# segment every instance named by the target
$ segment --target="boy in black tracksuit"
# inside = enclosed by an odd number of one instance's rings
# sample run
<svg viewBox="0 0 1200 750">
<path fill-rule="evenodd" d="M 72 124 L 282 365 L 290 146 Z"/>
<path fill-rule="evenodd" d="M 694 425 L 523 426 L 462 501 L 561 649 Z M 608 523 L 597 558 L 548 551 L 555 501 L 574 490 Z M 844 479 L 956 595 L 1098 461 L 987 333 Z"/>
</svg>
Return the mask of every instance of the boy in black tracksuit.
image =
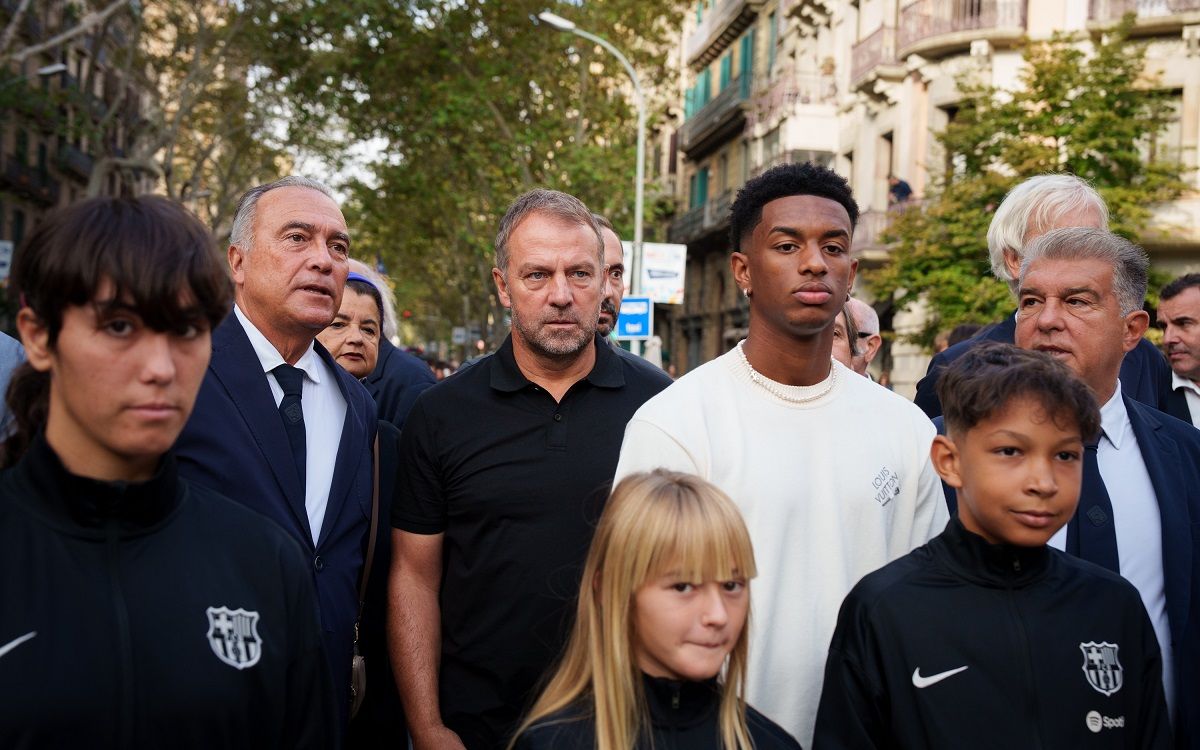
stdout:
<svg viewBox="0 0 1200 750">
<path fill-rule="evenodd" d="M 861 579 L 844 601 L 830 648 L 814 737 L 814 748 L 1169 748 L 1170 738 L 1156 637 L 1135 587 L 1117 575 L 1046 546 L 1048 539 L 1072 517 L 1082 476 L 1083 436 L 1099 432 L 1099 410 L 1089 389 L 1049 355 L 991 343 L 971 350 L 946 371 L 939 385 L 949 435 L 935 439 L 932 461 L 944 481 L 959 491 L 958 518 L 928 544 Z"/>
</svg>

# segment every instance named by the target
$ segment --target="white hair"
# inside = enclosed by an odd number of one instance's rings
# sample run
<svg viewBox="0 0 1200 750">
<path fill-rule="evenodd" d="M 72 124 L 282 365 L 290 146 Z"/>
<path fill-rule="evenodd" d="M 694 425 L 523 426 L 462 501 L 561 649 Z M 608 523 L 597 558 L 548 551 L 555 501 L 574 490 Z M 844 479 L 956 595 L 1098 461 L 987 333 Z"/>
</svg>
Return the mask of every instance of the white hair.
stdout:
<svg viewBox="0 0 1200 750">
<path fill-rule="evenodd" d="M 303 187 L 318 191 L 337 203 L 337 199 L 330 188 L 322 183 L 299 175 L 291 175 L 272 182 L 252 188 L 245 193 L 239 201 L 234 217 L 230 237 L 230 244 L 238 247 L 245 251 L 249 251 L 253 244 L 253 228 L 258 200 L 266 193 L 278 188 L 291 187 Z"/>
<path fill-rule="evenodd" d="M 354 259 L 349 259 L 349 271 L 365 276 L 377 288 L 382 298 L 383 312 L 382 330 L 384 337 L 390 340 L 397 336 L 397 324 L 394 293 L 391 286 L 385 278 L 374 269 L 364 262 Z"/>
<path fill-rule="evenodd" d="M 1010 191 L 995 212 L 987 234 L 987 239 L 992 272 L 995 277 L 1008 283 L 1014 293 L 1018 282 L 1009 272 L 1004 256 L 1006 250 L 1012 250 L 1021 262 L 1025 257 L 1025 238 L 1032 233 L 1041 234 L 1055 226 L 1062 217 L 1092 209 L 1100 216 L 1102 228 L 1108 228 L 1109 212 L 1104 200 L 1092 186 L 1079 177 L 1068 174 L 1044 174 L 1025 180 Z"/>
<path fill-rule="evenodd" d="M 860 332 L 876 335 L 880 333 L 880 321 L 877 313 L 872 306 L 858 299 L 851 297 L 847 301 L 847 306 L 850 310 L 856 326 Z"/>
</svg>

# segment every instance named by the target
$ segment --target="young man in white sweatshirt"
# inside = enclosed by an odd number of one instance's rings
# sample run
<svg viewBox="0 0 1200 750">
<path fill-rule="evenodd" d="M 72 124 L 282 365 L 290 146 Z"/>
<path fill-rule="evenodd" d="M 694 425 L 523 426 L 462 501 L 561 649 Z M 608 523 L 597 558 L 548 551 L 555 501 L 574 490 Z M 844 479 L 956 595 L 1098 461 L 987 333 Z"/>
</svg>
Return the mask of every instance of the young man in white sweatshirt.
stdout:
<svg viewBox="0 0 1200 750">
<path fill-rule="evenodd" d="M 717 484 L 739 504 L 750 530 L 760 571 L 754 589 L 748 700 L 791 732 L 804 746 L 810 746 L 828 645 L 842 599 L 861 576 L 904 554 L 942 531 L 948 520 L 942 489 L 928 458 L 935 428 L 916 406 L 831 359 L 834 319 L 845 304 L 858 264 L 851 256 L 852 231 L 859 212 L 844 178 L 814 164 L 789 164 L 771 169 L 742 187 L 731 209 L 732 272 L 736 282 L 750 302 L 749 337 L 731 351 L 689 373 L 642 406 L 627 426 L 615 482 L 630 473 L 662 467 L 695 473 Z"/>
</svg>

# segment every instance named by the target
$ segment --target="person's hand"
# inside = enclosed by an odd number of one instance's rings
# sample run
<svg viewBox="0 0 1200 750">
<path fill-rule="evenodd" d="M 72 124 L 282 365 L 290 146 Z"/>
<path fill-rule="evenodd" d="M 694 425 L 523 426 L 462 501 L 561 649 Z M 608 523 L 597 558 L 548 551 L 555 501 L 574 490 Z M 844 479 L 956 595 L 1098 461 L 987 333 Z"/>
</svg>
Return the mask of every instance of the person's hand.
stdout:
<svg viewBox="0 0 1200 750">
<path fill-rule="evenodd" d="M 466 750 L 464 745 L 456 733 L 443 725 L 439 725 L 417 732 L 413 731 L 413 750 Z"/>
</svg>

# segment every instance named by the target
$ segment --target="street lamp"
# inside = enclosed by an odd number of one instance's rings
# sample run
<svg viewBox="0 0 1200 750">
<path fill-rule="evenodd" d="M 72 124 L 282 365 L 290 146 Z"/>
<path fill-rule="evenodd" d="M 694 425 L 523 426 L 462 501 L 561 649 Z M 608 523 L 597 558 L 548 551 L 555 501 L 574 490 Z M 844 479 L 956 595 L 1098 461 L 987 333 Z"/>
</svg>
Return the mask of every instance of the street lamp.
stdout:
<svg viewBox="0 0 1200 750">
<path fill-rule="evenodd" d="M 35 72 L 38 77 L 47 77 L 52 76 L 67 70 L 67 66 L 60 62 L 38 68 Z M 27 77 L 19 75 L 0 86 L 0 91 L 27 80 Z"/>
<path fill-rule="evenodd" d="M 633 256 L 630 270 L 632 274 L 631 291 L 633 295 L 640 295 L 643 257 L 643 223 L 645 140 L 645 102 L 637 73 L 627 58 L 615 47 L 605 39 L 580 29 L 571 21 L 548 11 L 544 11 L 538 14 L 537 19 L 558 30 L 570 32 L 597 44 L 614 55 L 621 63 L 632 80 L 638 117 L 635 187 L 634 228 Z"/>
</svg>

